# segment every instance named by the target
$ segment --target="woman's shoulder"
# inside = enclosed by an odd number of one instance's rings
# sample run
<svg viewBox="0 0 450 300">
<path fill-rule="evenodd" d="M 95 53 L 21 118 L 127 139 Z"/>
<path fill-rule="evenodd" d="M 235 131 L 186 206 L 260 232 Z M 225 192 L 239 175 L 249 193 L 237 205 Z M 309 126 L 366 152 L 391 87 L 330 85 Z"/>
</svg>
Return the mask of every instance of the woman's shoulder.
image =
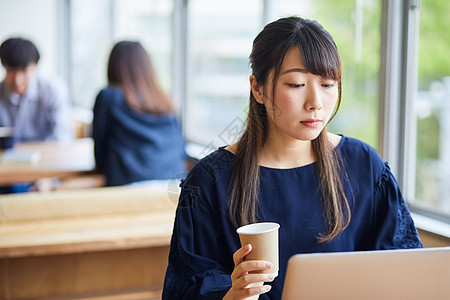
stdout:
<svg viewBox="0 0 450 300">
<path fill-rule="evenodd" d="M 106 87 L 102 89 L 101 89 L 97 96 L 97 102 L 100 101 L 109 101 L 107 102 L 114 101 L 119 101 L 123 100 L 124 96 L 122 91 L 120 88 L 110 85 Z"/>
<path fill-rule="evenodd" d="M 228 172 L 232 170 L 235 159 L 234 154 L 227 150 L 223 146 L 207 155 L 201 159 L 197 161 L 189 173 L 188 178 L 193 176 L 203 178 L 206 176 L 211 177 L 215 177 L 222 172 Z"/>
<path fill-rule="evenodd" d="M 227 189 L 231 175 L 233 154 L 221 148 L 201 159 L 194 165 L 187 175 L 185 179 L 183 179 L 180 186 L 182 189 L 182 195 L 180 198 L 179 206 L 183 206 L 188 205 L 193 207 L 197 204 L 202 203 L 208 203 L 214 206 L 213 202 L 220 201 L 217 197 L 217 189 Z M 202 198 L 205 201 L 197 201 Z M 189 195 L 189 197 L 185 197 L 185 195 Z"/>
<path fill-rule="evenodd" d="M 343 153 L 356 158 L 366 158 L 377 159 L 375 160 L 381 159 L 381 157 L 375 148 L 367 143 L 361 140 L 354 138 L 346 136 L 342 136 L 342 137 L 338 145 L 338 147 Z"/>
<path fill-rule="evenodd" d="M 193 169 L 200 167 L 201 168 L 207 168 L 213 171 L 231 169 L 235 160 L 234 154 L 227 150 L 223 147 L 221 147 L 207 155 L 196 163 Z"/>
<path fill-rule="evenodd" d="M 381 156 L 374 147 L 365 142 L 355 138 L 343 136 L 341 141 L 338 147 L 347 166 L 355 170 L 359 170 L 362 172 L 366 172 L 370 169 L 375 178 L 378 178 L 385 171 L 386 167 L 386 163 Z"/>
</svg>

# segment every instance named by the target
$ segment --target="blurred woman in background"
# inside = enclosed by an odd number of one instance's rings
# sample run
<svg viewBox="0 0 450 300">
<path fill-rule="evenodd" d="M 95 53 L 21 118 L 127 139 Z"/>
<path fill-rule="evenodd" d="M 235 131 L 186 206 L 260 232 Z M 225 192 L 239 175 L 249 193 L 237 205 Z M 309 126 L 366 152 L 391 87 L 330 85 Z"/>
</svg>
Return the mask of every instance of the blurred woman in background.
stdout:
<svg viewBox="0 0 450 300">
<path fill-rule="evenodd" d="M 106 176 L 106 186 L 117 186 L 146 180 L 179 178 L 185 173 L 185 156 L 184 145 L 179 124 L 177 120 L 172 102 L 162 89 L 158 83 L 148 54 L 139 42 L 127 41 L 121 41 L 114 46 L 109 57 L 107 76 L 108 76 L 108 86 L 99 92 L 94 106 L 93 137 L 95 144 L 95 157 L 97 168 Z"/>
</svg>

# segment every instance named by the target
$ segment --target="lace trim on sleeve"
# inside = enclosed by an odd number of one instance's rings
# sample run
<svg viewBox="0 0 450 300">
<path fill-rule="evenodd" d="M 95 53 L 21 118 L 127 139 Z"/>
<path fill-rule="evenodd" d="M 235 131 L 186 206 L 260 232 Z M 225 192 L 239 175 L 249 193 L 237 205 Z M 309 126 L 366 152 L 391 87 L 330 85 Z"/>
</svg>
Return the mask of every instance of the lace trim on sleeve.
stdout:
<svg viewBox="0 0 450 300">
<path fill-rule="evenodd" d="M 404 199 L 401 195 L 401 193 L 398 193 L 397 201 L 398 201 L 396 217 L 397 217 L 395 231 L 394 235 L 393 240 L 395 247 L 400 249 L 415 248 L 423 248 L 422 244 L 416 228 L 413 221 L 406 203 Z M 381 175 L 377 183 L 377 190 L 382 190 L 395 187 L 389 187 L 389 185 L 395 185 L 398 189 L 398 186 L 394 177 L 387 162 L 385 162 L 385 166 Z M 389 199 L 392 201 L 394 199 Z"/>
<path fill-rule="evenodd" d="M 383 189 L 389 180 L 392 175 L 389 164 L 386 162 L 385 161 L 383 171 L 379 178 L 378 179 L 376 184 L 377 192 L 378 192 Z"/>
<path fill-rule="evenodd" d="M 417 230 L 411 217 L 408 209 L 404 200 L 402 199 L 399 204 L 397 212 L 397 225 L 396 230 L 394 236 L 394 243 L 397 247 L 402 249 L 413 248 L 422 248 L 422 244 L 419 237 Z"/>
<path fill-rule="evenodd" d="M 198 203 L 200 196 L 200 188 L 195 186 L 190 185 L 185 181 L 187 180 L 182 179 L 180 185 L 182 189 L 182 193 L 180 195 L 178 202 L 178 209 L 183 208 L 187 208 L 194 207 L 196 203 Z"/>
</svg>

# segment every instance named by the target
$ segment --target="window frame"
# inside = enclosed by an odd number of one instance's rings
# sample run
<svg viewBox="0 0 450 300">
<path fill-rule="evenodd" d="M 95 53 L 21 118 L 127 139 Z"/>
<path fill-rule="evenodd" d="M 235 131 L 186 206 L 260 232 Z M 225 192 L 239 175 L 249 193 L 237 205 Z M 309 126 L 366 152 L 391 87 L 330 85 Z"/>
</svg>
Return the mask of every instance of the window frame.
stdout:
<svg viewBox="0 0 450 300">
<path fill-rule="evenodd" d="M 414 107 L 417 76 L 417 63 L 416 46 L 418 31 L 418 20 L 419 6 L 415 0 L 398 1 L 394 0 L 383 0 L 382 7 L 381 49 L 379 98 L 379 132 L 378 147 L 381 155 L 389 164 L 398 181 L 406 200 L 414 198 L 414 176 L 410 175 L 415 173 L 415 149 L 416 121 L 414 117 Z"/>
<path fill-rule="evenodd" d="M 418 69 L 417 53 L 418 48 L 420 0 L 383 0 L 382 4 L 380 77 L 379 96 L 379 125 L 378 150 L 384 160 L 388 161 L 412 213 L 422 216 L 416 225 L 420 228 L 435 228 L 434 232 L 438 232 L 442 235 L 445 230 L 441 230 L 450 226 L 450 216 L 427 210 L 416 205 L 412 201 L 415 197 L 416 148 L 417 136 L 417 121 L 415 115 L 415 104 L 417 87 Z M 450 231 L 447 231 L 446 237 L 450 238 Z"/>
</svg>

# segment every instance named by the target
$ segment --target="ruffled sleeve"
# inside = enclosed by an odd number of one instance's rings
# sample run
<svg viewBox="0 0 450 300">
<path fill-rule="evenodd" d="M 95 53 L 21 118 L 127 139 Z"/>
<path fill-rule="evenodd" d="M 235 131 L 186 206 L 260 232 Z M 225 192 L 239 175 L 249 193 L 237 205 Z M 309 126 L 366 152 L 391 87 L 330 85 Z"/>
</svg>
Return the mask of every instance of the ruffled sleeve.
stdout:
<svg viewBox="0 0 450 300">
<path fill-rule="evenodd" d="M 169 258 L 169 264 L 166 273 L 162 299 L 174 300 L 181 299 L 222 299 L 231 286 L 231 278 L 224 265 L 217 257 L 221 251 L 217 248 L 226 241 L 221 241 L 219 224 L 216 217 L 218 212 L 212 211 L 204 197 L 200 187 L 186 180 L 181 183 L 182 190 L 179 201 L 172 237 Z"/>
<path fill-rule="evenodd" d="M 195 165 L 181 185 L 181 192 L 178 204 L 170 248 L 169 262 L 165 278 L 162 299 L 169 300 L 187 299 L 191 300 L 210 299 L 222 299 L 231 287 L 231 274 L 234 268 L 233 255 L 240 246 L 239 238 L 234 227 L 229 220 L 227 204 L 229 182 L 231 175 L 233 159 L 228 156 L 226 150 L 218 150 L 200 161 Z M 267 293 L 259 296 L 260 300 L 278 299 L 271 298 Z"/>
<path fill-rule="evenodd" d="M 389 165 L 385 162 L 383 171 L 376 184 L 375 199 L 375 204 L 373 212 L 374 225 L 375 249 L 394 249 L 417 248 L 422 248 L 422 244 L 406 203 L 402 195 L 398 184 L 390 170 Z"/>
</svg>

